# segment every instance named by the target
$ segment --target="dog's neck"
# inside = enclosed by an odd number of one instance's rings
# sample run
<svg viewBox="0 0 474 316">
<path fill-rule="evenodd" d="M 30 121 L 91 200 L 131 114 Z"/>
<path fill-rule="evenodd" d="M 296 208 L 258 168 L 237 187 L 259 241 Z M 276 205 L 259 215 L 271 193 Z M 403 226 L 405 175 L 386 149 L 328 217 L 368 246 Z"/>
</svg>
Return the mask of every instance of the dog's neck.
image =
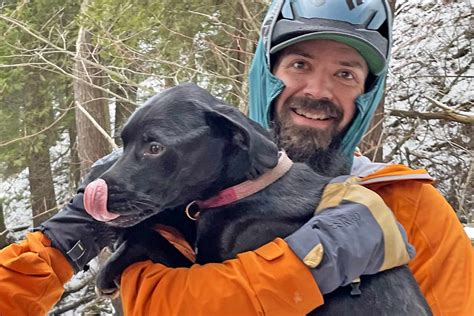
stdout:
<svg viewBox="0 0 474 316">
<path fill-rule="evenodd" d="M 196 220 L 199 216 L 199 211 L 195 212 L 191 215 L 191 206 L 198 206 L 199 210 L 221 207 L 232 203 L 256 193 L 262 190 L 279 179 L 290 169 L 293 164 L 292 160 L 287 156 L 285 152 L 280 152 L 278 164 L 272 169 L 269 170 L 259 177 L 252 180 L 248 180 L 223 190 L 216 195 L 206 200 L 197 200 L 190 203 L 186 208 L 186 213 L 190 219 Z"/>
</svg>

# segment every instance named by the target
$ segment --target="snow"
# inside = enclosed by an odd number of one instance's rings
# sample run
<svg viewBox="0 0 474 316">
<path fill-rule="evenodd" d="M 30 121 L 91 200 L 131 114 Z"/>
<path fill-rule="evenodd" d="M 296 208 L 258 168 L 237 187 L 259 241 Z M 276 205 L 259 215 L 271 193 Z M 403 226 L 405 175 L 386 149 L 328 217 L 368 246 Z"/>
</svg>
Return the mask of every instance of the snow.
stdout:
<svg viewBox="0 0 474 316">
<path fill-rule="evenodd" d="M 474 243 L 474 227 L 470 227 L 466 226 L 465 228 L 464 226 L 464 229 L 470 240 Z"/>
</svg>

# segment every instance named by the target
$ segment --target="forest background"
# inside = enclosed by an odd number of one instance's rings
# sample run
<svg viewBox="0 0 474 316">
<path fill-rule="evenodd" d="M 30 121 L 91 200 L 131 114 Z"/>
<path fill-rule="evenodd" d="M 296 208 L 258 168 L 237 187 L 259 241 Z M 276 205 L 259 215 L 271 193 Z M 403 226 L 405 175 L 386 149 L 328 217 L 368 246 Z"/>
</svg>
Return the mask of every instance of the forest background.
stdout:
<svg viewBox="0 0 474 316">
<path fill-rule="evenodd" d="M 185 1 L 169 0 L 156 1 L 146 0 L 1 0 L 0 9 L 0 247 L 21 239 L 28 230 L 57 212 L 73 193 L 78 183 L 93 162 L 120 145 L 120 129 L 133 110 L 156 92 L 183 82 L 194 82 L 243 111 L 247 111 L 247 76 L 258 37 L 260 24 L 269 4 L 268 0 L 189 0 Z M 474 36 L 472 25 L 472 8 L 469 0 L 391 0 L 394 11 L 394 45 L 385 98 L 361 146 L 362 152 L 374 160 L 405 164 L 413 168 L 426 168 L 436 180 L 436 186 L 453 206 L 460 220 L 465 223 L 473 222 L 474 123 L 472 82 L 474 77 L 472 43 Z M 98 298 L 93 291 L 94 269 L 80 274 L 67 285 L 65 294 L 50 315 L 90 313 L 120 315 L 120 303 Z"/>
</svg>

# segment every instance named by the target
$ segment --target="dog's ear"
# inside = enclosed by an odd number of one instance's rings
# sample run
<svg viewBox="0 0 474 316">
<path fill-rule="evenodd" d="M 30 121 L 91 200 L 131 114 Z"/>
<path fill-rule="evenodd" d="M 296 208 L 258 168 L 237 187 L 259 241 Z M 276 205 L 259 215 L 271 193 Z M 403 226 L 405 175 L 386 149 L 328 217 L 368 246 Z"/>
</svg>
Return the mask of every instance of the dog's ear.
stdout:
<svg viewBox="0 0 474 316">
<path fill-rule="evenodd" d="M 271 139 L 270 133 L 256 123 L 254 124 L 242 113 L 237 109 L 230 106 L 220 105 L 214 105 L 206 112 L 206 116 L 210 124 L 220 129 L 224 129 L 231 132 L 233 144 L 237 146 L 244 151 L 246 151 L 251 165 L 248 176 L 251 179 L 257 177 L 269 169 L 275 167 L 278 162 L 278 149 L 276 145 Z"/>
</svg>

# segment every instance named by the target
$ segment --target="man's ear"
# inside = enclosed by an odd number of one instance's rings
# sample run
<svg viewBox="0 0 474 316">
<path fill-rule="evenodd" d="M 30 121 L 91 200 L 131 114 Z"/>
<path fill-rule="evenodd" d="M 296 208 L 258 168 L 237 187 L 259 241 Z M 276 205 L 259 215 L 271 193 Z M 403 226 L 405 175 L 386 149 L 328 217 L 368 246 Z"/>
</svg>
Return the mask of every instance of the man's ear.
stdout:
<svg viewBox="0 0 474 316">
<path fill-rule="evenodd" d="M 249 178 L 256 178 L 267 170 L 275 167 L 278 162 L 278 149 L 276 145 L 271 139 L 270 134 L 264 129 L 256 124 L 252 124 L 249 118 L 247 117 L 237 109 L 229 106 L 219 105 L 214 105 L 210 111 L 206 112 L 207 118 L 213 126 L 217 126 L 220 130 L 224 129 L 232 133 L 232 143 L 243 151 L 247 153 L 251 166 L 248 175 Z"/>
</svg>

